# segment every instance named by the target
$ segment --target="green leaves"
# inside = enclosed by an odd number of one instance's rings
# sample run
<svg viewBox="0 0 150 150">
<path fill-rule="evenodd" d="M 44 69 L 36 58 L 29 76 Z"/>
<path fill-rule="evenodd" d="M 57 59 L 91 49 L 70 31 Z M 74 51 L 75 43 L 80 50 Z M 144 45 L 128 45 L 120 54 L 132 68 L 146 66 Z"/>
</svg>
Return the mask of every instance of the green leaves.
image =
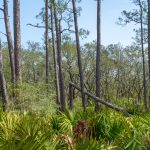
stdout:
<svg viewBox="0 0 150 150">
<path fill-rule="evenodd" d="M 0 149 L 3 150 L 52 150 L 58 150 L 67 149 L 78 150 L 82 149 L 87 150 L 114 150 L 122 150 L 120 149 L 135 150 L 133 149 L 140 150 L 149 148 L 150 138 L 150 128 L 149 113 L 141 116 L 134 116 L 131 118 L 127 118 L 120 114 L 110 111 L 112 110 L 103 111 L 95 113 L 92 109 L 88 109 L 88 112 L 81 112 L 75 111 L 57 112 L 57 114 L 50 113 L 46 115 L 40 115 L 34 111 L 26 112 L 9 112 L 5 113 L 1 112 L 0 117 Z"/>
<path fill-rule="evenodd" d="M 8 113 L 9 114 L 4 114 L 2 115 L 2 119 L 0 123 L 0 148 L 3 150 L 3 149 L 7 150 L 5 149 L 11 150 L 9 149 L 16 150 L 38 150 L 45 149 L 46 147 L 47 142 L 50 140 L 53 135 L 47 127 L 47 131 L 43 130 L 44 123 L 43 125 L 42 123 L 42 119 L 38 120 L 39 118 L 35 116 L 34 117 L 30 116 L 27 114 Z"/>
</svg>

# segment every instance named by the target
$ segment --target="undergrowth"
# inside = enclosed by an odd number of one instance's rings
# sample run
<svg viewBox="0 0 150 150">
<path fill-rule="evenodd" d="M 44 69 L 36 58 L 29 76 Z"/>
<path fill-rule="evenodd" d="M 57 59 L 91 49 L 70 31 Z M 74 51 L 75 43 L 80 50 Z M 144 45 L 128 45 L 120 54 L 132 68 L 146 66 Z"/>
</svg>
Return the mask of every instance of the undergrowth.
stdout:
<svg viewBox="0 0 150 150">
<path fill-rule="evenodd" d="M 94 112 L 94 105 L 91 103 L 88 104 L 87 111 L 83 113 L 81 105 L 77 101 L 74 105 L 74 110 L 70 111 L 68 110 L 63 113 L 58 111 L 58 109 L 55 103 L 55 93 L 51 92 L 47 96 L 47 93 L 42 91 L 46 90 L 44 85 L 33 86 L 29 85 L 22 85 L 20 89 L 18 102 L 14 105 L 10 105 L 10 109 L 8 112 L 4 112 L 0 108 L 0 149 L 3 150 L 70 150 L 135 150 L 150 150 L 150 113 L 148 112 L 139 114 L 135 114 L 130 117 L 127 117 L 120 113 L 112 110 L 105 107 L 101 107 L 101 111 L 97 112 Z"/>
</svg>

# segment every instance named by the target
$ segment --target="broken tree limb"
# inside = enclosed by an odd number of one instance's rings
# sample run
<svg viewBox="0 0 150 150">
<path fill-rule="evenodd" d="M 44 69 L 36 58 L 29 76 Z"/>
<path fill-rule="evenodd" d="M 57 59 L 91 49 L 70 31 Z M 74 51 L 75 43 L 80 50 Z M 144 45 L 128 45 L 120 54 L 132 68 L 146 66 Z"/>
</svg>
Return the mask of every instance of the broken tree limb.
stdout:
<svg viewBox="0 0 150 150">
<path fill-rule="evenodd" d="M 115 106 L 112 104 L 104 100 L 102 100 L 99 98 L 95 96 L 90 93 L 85 91 L 85 94 L 90 97 L 97 102 L 101 103 L 102 104 L 107 106 L 108 107 L 117 111 L 119 111 L 128 116 L 131 116 L 131 114 L 126 110 L 122 108 Z M 82 89 L 80 87 L 75 84 L 71 82 L 70 81 L 69 86 L 73 86 L 75 88 L 80 91 Z"/>
</svg>

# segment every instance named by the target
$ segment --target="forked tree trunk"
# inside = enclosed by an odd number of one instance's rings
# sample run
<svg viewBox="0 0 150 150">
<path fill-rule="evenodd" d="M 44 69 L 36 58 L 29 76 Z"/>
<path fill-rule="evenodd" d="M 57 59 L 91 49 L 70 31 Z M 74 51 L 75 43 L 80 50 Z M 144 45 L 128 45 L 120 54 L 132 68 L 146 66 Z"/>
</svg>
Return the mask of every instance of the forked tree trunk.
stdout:
<svg viewBox="0 0 150 150">
<path fill-rule="evenodd" d="M 21 76 L 20 63 L 20 59 L 21 43 L 21 39 L 20 24 L 20 0 L 13 0 L 13 6 L 14 22 L 14 49 L 15 65 L 15 71 L 16 83 L 22 82 L 21 81 Z"/>
<path fill-rule="evenodd" d="M 51 28 L 52 38 L 53 52 L 54 65 L 55 75 L 55 83 L 56 87 L 57 101 L 56 101 L 58 105 L 60 102 L 60 97 L 59 82 L 59 73 L 58 75 L 59 71 L 57 59 L 57 54 L 55 42 L 55 38 L 54 27 L 54 13 L 52 5 L 50 8 L 51 14 Z"/>
<path fill-rule="evenodd" d="M 2 93 L 2 103 L 4 111 L 6 111 L 8 108 L 8 97 L 6 87 L 6 83 L 3 70 L 3 64 L 2 51 L 1 40 L 0 42 L 0 86 Z"/>
<path fill-rule="evenodd" d="M 65 111 L 66 107 L 65 98 L 64 83 L 64 79 L 62 69 L 62 58 L 61 54 L 62 56 L 61 51 L 61 40 L 60 42 L 61 38 L 60 37 L 61 33 L 59 31 L 59 27 L 57 13 L 56 2 L 57 1 L 53 0 L 54 12 L 55 25 L 56 33 L 57 49 L 57 58 L 58 56 L 57 60 L 59 68 L 59 84 L 60 96 L 61 110 L 64 111 Z"/>
<path fill-rule="evenodd" d="M 11 32 L 10 25 L 9 17 L 8 12 L 8 4 L 7 0 L 3 0 L 4 8 L 4 17 L 5 23 L 6 33 L 8 46 L 9 52 L 10 65 L 11 69 L 11 76 L 12 84 L 16 83 L 15 82 L 15 70 L 14 59 L 14 55 L 13 44 Z"/>
<path fill-rule="evenodd" d="M 72 0 L 73 11 L 74 17 L 75 34 L 76 38 L 77 53 L 78 59 L 78 64 L 80 79 L 81 94 L 82 98 L 82 103 L 84 110 L 85 112 L 86 110 L 86 103 L 84 89 L 84 80 L 82 67 L 81 54 L 80 44 L 79 37 L 78 22 L 77 17 L 76 4 L 75 0 Z"/>
</svg>

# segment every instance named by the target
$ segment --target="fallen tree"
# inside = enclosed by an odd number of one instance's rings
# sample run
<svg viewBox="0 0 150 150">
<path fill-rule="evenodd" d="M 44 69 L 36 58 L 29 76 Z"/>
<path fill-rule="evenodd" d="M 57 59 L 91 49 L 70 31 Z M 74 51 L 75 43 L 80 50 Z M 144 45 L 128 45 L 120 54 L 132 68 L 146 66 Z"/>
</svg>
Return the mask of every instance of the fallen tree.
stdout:
<svg viewBox="0 0 150 150">
<path fill-rule="evenodd" d="M 95 101 L 107 106 L 108 107 L 116 111 L 119 111 L 128 116 L 131 116 L 131 114 L 126 110 L 122 108 L 115 106 L 112 104 L 104 100 L 102 100 L 99 98 L 86 91 L 85 90 L 85 95 L 89 96 L 91 98 Z M 74 108 L 73 107 L 73 102 L 72 91 L 72 87 L 76 88 L 77 90 L 81 91 L 81 88 L 75 84 L 71 82 L 69 84 L 69 93 L 70 105 L 70 109 Z"/>
</svg>

